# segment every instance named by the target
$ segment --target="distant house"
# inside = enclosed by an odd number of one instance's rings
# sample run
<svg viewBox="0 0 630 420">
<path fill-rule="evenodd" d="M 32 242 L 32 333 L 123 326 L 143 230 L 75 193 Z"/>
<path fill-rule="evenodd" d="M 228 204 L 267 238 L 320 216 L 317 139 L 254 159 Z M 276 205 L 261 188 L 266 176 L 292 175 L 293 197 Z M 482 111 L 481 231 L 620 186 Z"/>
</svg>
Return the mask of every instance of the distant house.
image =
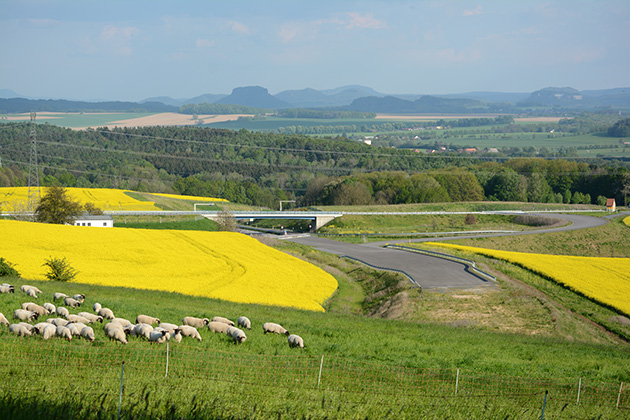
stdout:
<svg viewBox="0 0 630 420">
<path fill-rule="evenodd" d="M 463 150 L 465 151 L 465 152 L 470 154 L 478 152 L 476 148 L 467 148 Z"/>
<path fill-rule="evenodd" d="M 490 148 L 486 151 L 489 153 L 499 153 L 498 149 L 496 148 Z"/>
<path fill-rule="evenodd" d="M 610 212 L 615 212 L 616 210 L 616 202 L 614 198 L 609 198 L 608 200 L 607 198 L 606 204 L 607 210 Z"/>
<path fill-rule="evenodd" d="M 103 227 L 113 227 L 113 220 L 112 216 L 108 215 L 100 215 L 96 216 L 84 215 L 76 218 L 74 222 L 74 226 L 80 226 Z"/>
</svg>

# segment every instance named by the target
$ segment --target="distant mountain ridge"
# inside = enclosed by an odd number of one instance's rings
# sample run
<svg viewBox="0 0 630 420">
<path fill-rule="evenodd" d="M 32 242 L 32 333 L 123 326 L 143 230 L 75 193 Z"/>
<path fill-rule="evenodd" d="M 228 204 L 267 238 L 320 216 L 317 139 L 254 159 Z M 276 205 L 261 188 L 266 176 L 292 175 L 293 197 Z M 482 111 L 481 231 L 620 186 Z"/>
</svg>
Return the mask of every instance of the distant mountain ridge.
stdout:
<svg viewBox="0 0 630 420">
<path fill-rule="evenodd" d="M 270 94 L 267 89 L 259 86 L 250 86 L 244 87 L 234 88 L 231 94 L 214 102 L 216 104 L 221 104 L 240 105 L 258 108 L 281 109 L 292 108 L 292 105 Z"/>
</svg>

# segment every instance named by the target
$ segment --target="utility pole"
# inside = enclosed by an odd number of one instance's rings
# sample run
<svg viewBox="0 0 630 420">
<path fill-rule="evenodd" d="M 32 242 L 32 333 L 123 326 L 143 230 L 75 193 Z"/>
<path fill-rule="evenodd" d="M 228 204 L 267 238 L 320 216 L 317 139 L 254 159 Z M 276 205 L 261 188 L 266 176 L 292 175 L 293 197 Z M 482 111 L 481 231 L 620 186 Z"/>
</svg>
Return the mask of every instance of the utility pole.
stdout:
<svg viewBox="0 0 630 420">
<path fill-rule="evenodd" d="M 28 196 L 27 209 L 28 213 L 33 214 L 39 203 L 40 197 L 40 189 L 36 143 L 36 112 L 31 112 L 30 115 L 31 124 L 30 137 L 30 142 L 31 146 L 30 151 L 29 172 L 28 187 Z"/>
</svg>

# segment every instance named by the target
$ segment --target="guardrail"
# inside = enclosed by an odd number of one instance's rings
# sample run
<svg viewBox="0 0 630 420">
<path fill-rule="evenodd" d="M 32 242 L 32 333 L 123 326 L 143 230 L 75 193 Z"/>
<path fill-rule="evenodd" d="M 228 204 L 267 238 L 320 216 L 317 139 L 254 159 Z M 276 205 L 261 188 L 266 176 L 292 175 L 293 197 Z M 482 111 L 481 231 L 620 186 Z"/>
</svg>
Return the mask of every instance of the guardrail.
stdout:
<svg viewBox="0 0 630 420">
<path fill-rule="evenodd" d="M 376 269 L 380 270 L 396 272 L 401 274 L 408 278 L 416 287 L 422 290 L 421 285 L 416 282 L 412 277 L 405 272 L 401 270 L 397 269 L 384 267 L 371 264 L 357 258 L 345 255 L 341 255 L 340 258 L 344 258 L 356 261 L 363 264 Z"/>
<path fill-rule="evenodd" d="M 450 260 L 463 263 L 469 266 L 471 270 L 480 275 L 496 283 L 496 277 L 477 268 L 474 261 L 455 256 L 448 254 L 432 251 L 409 247 L 398 245 L 386 245 L 383 247 L 387 248 L 400 249 L 412 252 L 420 253 L 422 254 Z"/>
</svg>

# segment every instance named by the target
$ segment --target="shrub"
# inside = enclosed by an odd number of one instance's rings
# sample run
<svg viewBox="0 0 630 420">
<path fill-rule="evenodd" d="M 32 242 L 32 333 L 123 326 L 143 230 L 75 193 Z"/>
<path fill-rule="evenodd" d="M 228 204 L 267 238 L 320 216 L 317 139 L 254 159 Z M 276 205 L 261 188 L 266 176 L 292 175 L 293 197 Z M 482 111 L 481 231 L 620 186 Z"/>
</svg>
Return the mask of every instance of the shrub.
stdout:
<svg viewBox="0 0 630 420">
<path fill-rule="evenodd" d="M 45 275 L 48 280 L 55 281 L 66 282 L 74 279 L 78 273 L 75 269 L 70 266 L 65 257 L 60 259 L 61 258 L 51 258 L 49 259 L 42 265 L 48 267 L 48 271 Z"/>
<path fill-rule="evenodd" d="M 475 215 L 473 214 L 468 214 L 465 219 L 465 224 L 468 225 L 473 225 L 477 223 L 477 220 Z"/>
<path fill-rule="evenodd" d="M 513 223 L 518 224 L 530 226 L 551 226 L 561 221 L 555 218 L 543 217 L 527 215 L 520 215 L 513 218 Z"/>
<path fill-rule="evenodd" d="M 20 277 L 20 273 L 14 268 L 14 264 L 13 264 L 6 260 L 2 257 L 0 257 L 0 277 L 9 276 Z"/>
</svg>

